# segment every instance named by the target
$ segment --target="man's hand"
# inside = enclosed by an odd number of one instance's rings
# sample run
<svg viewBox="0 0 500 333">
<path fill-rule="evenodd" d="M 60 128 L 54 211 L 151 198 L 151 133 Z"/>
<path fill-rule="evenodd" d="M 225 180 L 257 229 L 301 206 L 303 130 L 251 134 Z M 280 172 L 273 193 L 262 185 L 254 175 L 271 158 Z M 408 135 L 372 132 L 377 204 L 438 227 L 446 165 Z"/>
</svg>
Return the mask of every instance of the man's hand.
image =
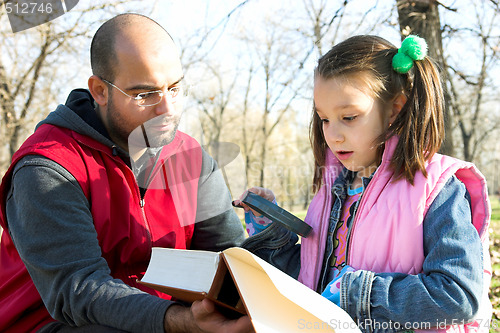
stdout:
<svg viewBox="0 0 500 333">
<path fill-rule="evenodd" d="M 230 320 L 225 317 L 216 310 L 214 303 L 207 299 L 194 302 L 190 309 L 197 324 L 202 330 L 204 332 L 231 333 L 246 333 L 255 332 L 248 316 L 243 316 L 237 319 Z"/>
<path fill-rule="evenodd" d="M 244 316 L 234 320 L 227 319 L 215 309 L 215 304 L 206 298 L 202 301 L 195 301 L 190 308 L 185 307 L 178 305 L 174 305 L 170 306 L 165 315 L 165 332 L 170 333 L 176 332 L 210 333 L 208 332 L 219 333 L 249 333 L 254 332 L 251 322 L 248 316 Z"/>
</svg>

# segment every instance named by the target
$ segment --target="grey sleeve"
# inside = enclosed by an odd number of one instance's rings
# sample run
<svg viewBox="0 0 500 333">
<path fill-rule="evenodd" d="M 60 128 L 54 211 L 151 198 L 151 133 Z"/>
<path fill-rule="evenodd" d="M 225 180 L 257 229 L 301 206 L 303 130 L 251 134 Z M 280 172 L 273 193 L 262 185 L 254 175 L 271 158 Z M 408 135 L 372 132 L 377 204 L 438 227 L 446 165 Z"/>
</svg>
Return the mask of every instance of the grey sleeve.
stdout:
<svg viewBox="0 0 500 333">
<path fill-rule="evenodd" d="M 10 191 L 7 200 L 7 217 L 10 235 L 46 307 L 53 318 L 72 326 L 81 326 L 91 324 L 104 325 L 132 332 L 164 332 L 163 321 L 166 310 L 172 303 L 128 286 L 120 280 L 112 278 L 106 261 L 102 256 L 88 201 L 75 178 L 57 163 L 39 156 L 28 156 L 18 163 L 14 172 Z"/>
<path fill-rule="evenodd" d="M 216 162 L 206 151 L 202 150 L 203 154 L 202 167 L 199 183 L 197 202 L 197 210 L 195 228 L 191 248 L 196 249 L 219 251 L 232 246 L 239 246 L 243 241 L 245 236 L 243 227 L 231 204 L 232 199 L 221 172 Z"/>
</svg>

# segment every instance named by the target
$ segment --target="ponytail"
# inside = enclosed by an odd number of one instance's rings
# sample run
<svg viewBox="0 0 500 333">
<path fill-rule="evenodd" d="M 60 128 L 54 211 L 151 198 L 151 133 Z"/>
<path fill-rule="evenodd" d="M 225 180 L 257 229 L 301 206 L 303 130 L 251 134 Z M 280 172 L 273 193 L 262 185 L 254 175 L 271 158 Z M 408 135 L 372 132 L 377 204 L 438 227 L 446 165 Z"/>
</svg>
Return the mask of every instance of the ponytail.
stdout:
<svg viewBox="0 0 500 333">
<path fill-rule="evenodd" d="M 440 75 L 436 67 L 429 58 L 425 58 L 414 62 L 413 73 L 407 77 L 411 82 L 411 89 L 407 96 L 407 101 L 390 128 L 386 139 L 394 135 L 399 135 L 399 140 L 391 161 L 391 165 L 399 178 L 403 177 L 413 185 L 416 173 L 420 171 L 426 176 L 425 162 L 429 160 L 441 147 L 444 137 L 444 98 Z"/>
</svg>

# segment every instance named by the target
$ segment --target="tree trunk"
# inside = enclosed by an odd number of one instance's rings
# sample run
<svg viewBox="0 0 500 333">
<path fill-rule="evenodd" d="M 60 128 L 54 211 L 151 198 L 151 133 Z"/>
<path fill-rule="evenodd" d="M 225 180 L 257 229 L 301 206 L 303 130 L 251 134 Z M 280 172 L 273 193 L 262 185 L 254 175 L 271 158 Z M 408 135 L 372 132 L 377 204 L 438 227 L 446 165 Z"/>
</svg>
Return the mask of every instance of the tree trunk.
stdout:
<svg viewBox="0 0 500 333">
<path fill-rule="evenodd" d="M 447 73 L 443 53 L 441 27 L 437 0 L 396 0 L 401 34 L 403 39 L 410 34 L 415 34 L 425 39 L 428 45 L 428 55 L 438 64 L 442 78 L 445 101 L 444 113 L 445 127 L 445 137 L 440 152 L 449 155 L 453 155 L 454 148 L 452 135 L 450 97 L 446 87 L 447 77 Z"/>
</svg>

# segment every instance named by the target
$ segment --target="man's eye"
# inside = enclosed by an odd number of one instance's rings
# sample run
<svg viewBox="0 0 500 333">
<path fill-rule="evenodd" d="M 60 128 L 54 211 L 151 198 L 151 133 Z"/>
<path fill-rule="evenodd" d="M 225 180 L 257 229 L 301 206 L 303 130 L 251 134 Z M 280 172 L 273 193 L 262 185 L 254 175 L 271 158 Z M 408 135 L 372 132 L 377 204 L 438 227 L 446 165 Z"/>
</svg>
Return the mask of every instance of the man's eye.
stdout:
<svg viewBox="0 0 500 333">
<path fill-rule="evenodd" d="M 173 98 L 177 97 L 181 90 L 181 86 L 174 86 L 170 88 L 169 87 L 168 91 Z"/>
<path fill-rule="evenodd" d="M 146 99 L 154 97 L 157 92 L 146 92 L 144 93 L 140 93 L 136 95 L 135 99 L 138 100 L 146 100 Z"/>
<path fill-rule="evenodd" d="M 149 93 L 140 93 L 136 95 L 135 99 L 138 100 L 142 100 L 146 99 L 146 98 L 148 94 Z"/>
</svg>

